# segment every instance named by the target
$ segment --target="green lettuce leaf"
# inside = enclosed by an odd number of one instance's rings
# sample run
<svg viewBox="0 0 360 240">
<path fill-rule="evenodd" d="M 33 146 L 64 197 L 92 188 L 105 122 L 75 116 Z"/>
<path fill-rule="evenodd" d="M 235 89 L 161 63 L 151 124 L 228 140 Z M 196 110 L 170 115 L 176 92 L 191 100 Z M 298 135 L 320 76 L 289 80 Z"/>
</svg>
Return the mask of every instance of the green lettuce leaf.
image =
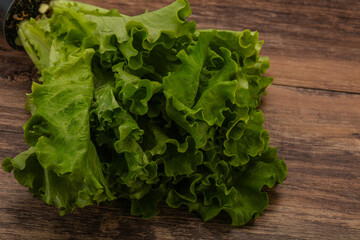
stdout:
<svg viewBox="0 0 360 240">
<path fill-rule="evenodd" d="M 278 159 L 275 148 L 269 147 L 269 133 L 263 128 L 264 118 L 259 106 L 262 97 L 273 78 L 262 76 L 270 66 L 268 58 L 259 55 L 263 42 L 258 40 L 258 33 L 245 30 L 240 32 L 221 30 L 197 30 L 195 22 L 186 20 L 192 12 L 187 0 L 178 0 L 161 9 L 136 16 L 126 16 L 115 10 L 107 10 L 91 5 L 65 0 L 51 2 L 52 17 L 43 16 L 40 20 L 23 21 L 19 27 L 19 36 L 24 47 L 41 74 L 40 83 L 34 82 L 26 104 L 32 118 L 24 125 L 24 137 L 30 148 L 14 158 L 6 158 L 2 163 L 2 168 L 8 172 L 13 172 L 16 180 L 48 204 L 58 206 L 61 215 L 72 212 L 75 208 L 118 199 L 127 199 L 131 204 L 131 214 L 145 218 L 153 217 L 159 213 L 158 205 L 163 202 L 174 209 L 184 205 L 191 211 L 199 213 L 205 222 L 213 219 L 222 211 L 228 213 L 234 226 L 239 226 L 260 215 L 268 205 L 268 194 L 262 189 L 272 187 L 286 178 L 287 168 L 283 160 Z"/>
<path fill-rule="evenodd" d="M 74 54 L 67 62 L 43 71 L 43 84 L 33 83 L 32 92 L 28 98 L 28 106 L 31 110 L 32 115 L 28 123 L 24 126 L 25 140 L 31 147 L 28 151 L 6 161 L 13 166 L 15 178 L 23 185 L 29 187 L 34 194 L 39 196 L 48 204 L 56 205 L 62 214 L 70 213 L 76 207 L 81 207 L 106 200 L 114 200 L 113 196 L 104 177 L 95 147 L 90 138 L 89 110 L 92 102 L 93 90 L 92 75 L 90 61 L 94 50 L 88 50 Z"/>
</svg>

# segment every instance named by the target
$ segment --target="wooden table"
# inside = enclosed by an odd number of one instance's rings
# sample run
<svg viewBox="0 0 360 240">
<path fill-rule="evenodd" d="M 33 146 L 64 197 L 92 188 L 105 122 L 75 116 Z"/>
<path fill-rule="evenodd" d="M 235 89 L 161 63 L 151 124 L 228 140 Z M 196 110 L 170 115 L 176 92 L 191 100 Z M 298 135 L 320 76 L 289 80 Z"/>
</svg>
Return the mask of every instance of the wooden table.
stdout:
<svg viewBox="0 0 360 240">
<path fill-rule="evenodd" d="M 199 28 L 211 28 L 241 30 L 247 28 L 260 31 L 260 38 L 265 40 L 262 54 L 270 57 L 271 67 L 267 74 L 274 77 L 274 83 L 268 90 L 268 94 L 263 100 L 262 109 L 267 120 L 266 126 L 271 136 L 271 145 L 278 146 L 279 156 L 285 158 L 289 169 L 287 180 L 270 191 L 270 206 L 255 222 L 243 227 L 232 227 L 225 215 L 204 224 L 196 214 L 190 214 L 184 209 L 161 208 L 161 215 L 149 220 L 143 220 L 130 215 L 128 206 L 117 204 L 113 206 L 88 207 L 61 218 L 54 207 L 47 206 L 18 184 L 12 176 L 0 170 L 0 239 L 282 239 L 360 239 L 360 0 L 315 1 L 311 0 L 240 0 L 190 0 L 193 8 L 193 17 L 197 22 Z M 30 115 L 24 110 L 25 94 L 30 92 L 31 81 L 37 78 L 33 64 L 24 53 L 11 50 L 1 38 L 0 46 L 0 159 L 17 154 L 28 148 L 23 139 L 22 127 Z M 107 8 L 118 8 L 120 12 L 131 15 L 143 13 L 145 9 L 154 10 L 173 1 L 169 0 L 150 1 L 146 0 L 83 0 Z"/>
</svg>

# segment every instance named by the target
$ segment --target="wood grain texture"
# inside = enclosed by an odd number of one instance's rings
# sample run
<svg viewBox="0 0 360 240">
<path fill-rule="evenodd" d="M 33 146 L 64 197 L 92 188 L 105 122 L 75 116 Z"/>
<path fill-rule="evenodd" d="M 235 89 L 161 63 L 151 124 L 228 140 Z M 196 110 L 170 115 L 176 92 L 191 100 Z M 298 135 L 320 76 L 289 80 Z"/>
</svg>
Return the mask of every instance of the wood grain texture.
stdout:
<svg viewBox="0 0 360 240">
<path fill-rule="evenodd" d="M 0 170 L 0 239 L 189 239 L 360 239 L 360 46 L 360 1 L 334 1 L 246 0 L 239 1 L 231 0 L 190 0 L 193 7 L 193 17 L 201 28 L 215 28 L 239 30 L 246 28 L 259 31 L 261 38 L 265 40 L 263 55 L 270 56 L 271 66 L 268 75 L 274 76 L 274 85 L 270 87 L 261 107 L 266 119 L 265 127 L 270 131 L 271 145 L 278 146 L 279 156 L 285 158 L 289 171 L 287 180 L 270 191 L 270 203 L 268 209 L 254 222 L 242 227 L 231 227 L 225 214 L 208 223 L 203 223 L 196 214 L 190 214 L 184 209 L 173 209 L 163 206 L 160 215 L 149 221 L 130 216 L 129 207 L 126 203 L 117 203 L 113 206 L 87 207 L 64 217 L 58 216 L 57 210 L 44 204 L 16 182 L 12 176 Z M 0 157 L 13 156 L 28 148 L 23 140 L 22 126 L 30 117 L 24 109 L 25 93 L 30 92 L 31 81 L 37 79 L 37 73 L 28 57 L 22 52 L 12 51 L 1 38 L 0 43 Z M 169 0 L 150 1 L 146 0 L 104 0 L 100 2 L 93 0 L 83 1 L 108 8 L 118 8 L 120 12 L 130 15 L 139 14 L 147 9 L 153 10 L 164 6 L 173 1 Z"/>
</svg>

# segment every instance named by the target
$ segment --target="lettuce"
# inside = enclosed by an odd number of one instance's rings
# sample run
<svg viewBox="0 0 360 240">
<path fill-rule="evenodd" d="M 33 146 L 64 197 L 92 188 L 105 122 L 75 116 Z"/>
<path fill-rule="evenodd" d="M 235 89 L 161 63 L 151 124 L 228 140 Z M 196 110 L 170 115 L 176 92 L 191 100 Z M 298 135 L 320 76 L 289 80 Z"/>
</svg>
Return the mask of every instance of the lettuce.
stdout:
<svg viewBox="0 0 360 240">
<path fill-rule="evenodd" d="M 269 134 L 263 127 L 264 118 L 259 106 L 261 98 L 273 78 L 262 76 L 269 67 L 269 58 L 258 56 L 263 42 L 258 40 L 258 33 L 247 30 L 240 32 L 217 30 L 197 30 L 195 22 L 185 20 L 192 13 L 187 0 L 178 0 L 163 9 L 131 17 L 82 3 L 62 0 L 51 2 L 52 17 L 22 22 L 19 27 L 19 35 L 25 49 L 41 73 L 40 83 L 34 82 L 25 107 L 31 112 L 31 117 L 24 127 L 25 140 L 31 148 L 14 158 L 6 158 L 1 165 L 6 172 L 13 172 L 17 181 L 46 202 L 59 208 L 61 215 L 68 214 L 75 209 L 102 202 L 110 202 L 121 197 L 131 201 L 131 214 L 148 218 L 158 214 L 158 204 L 164 202 L 175 209 L 184 204 L 191 211 L 198 212 L 206 222 L 215 217 L 222 211 L 228 212 L 234 226 L 242 225 L 261 214 L 268 204 L 268 195 L 263 190 L 264 186 L 271 188 L 285 179 L 288 170 L 282 158 L 278 159 L 275 148 L 269 147 Z"/>
</svg>

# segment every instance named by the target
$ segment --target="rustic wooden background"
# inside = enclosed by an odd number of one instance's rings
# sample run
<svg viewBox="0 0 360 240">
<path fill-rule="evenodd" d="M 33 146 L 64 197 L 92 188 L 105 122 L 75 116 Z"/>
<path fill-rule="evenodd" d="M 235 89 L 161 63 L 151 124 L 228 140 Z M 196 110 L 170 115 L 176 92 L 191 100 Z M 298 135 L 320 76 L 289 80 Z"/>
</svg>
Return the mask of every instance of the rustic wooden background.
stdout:
<svg viewBox="0 0 360 240">
<path fill-rule="evenodd" d="M 256 221 L 244 227 L 231 227 L 225 215 L 204 224 L 196 214 L 189 214 L 183 209 L 161 208 L 161 214 L 153 219 L 145 220 L 130 216 L 128 206 L 119 203 L 114 206 L 87 207 L 64 217 L 58 216 L 56 209 L 45 205 L 17 183 L 12 176 L 0 170 L 0 239 L 282 239 L 360 239 L 360 0 L 354 0 L 270 0 L 190 0 L 193 10 L 193 17 L 197 22 L 199 28 L 211 28 L 241 30 L 247 28 L 260 31 L 260 38 L 265 40 L 262 55 L 270 56 L 271 66 L 268 75 L 273 76 L 275 80 L 264 100 L 262 108 L 266 118 L 266 128 L 270 131 L 272 145 L 279 147 L 279 156 L 285 158 L 289 169 L 287 181 L 270 191 L 270 206 Z M 0 46 L 0 159 L 17 154 L 28 148 L 23 140 L 22 126 L 30 116 L 24 109 L 25 93 L 30 92 L 31 81 L 37 78 L 33 64 L 24 53 L 11 50 L 1 38 Z M 153 10 L 164 6 L 173 1 L 169 0 L 83 0 L 107 8 L 118 8 L 120 12 L 130 15 L 143 13 L 146 9 Z"/>
</svg>

